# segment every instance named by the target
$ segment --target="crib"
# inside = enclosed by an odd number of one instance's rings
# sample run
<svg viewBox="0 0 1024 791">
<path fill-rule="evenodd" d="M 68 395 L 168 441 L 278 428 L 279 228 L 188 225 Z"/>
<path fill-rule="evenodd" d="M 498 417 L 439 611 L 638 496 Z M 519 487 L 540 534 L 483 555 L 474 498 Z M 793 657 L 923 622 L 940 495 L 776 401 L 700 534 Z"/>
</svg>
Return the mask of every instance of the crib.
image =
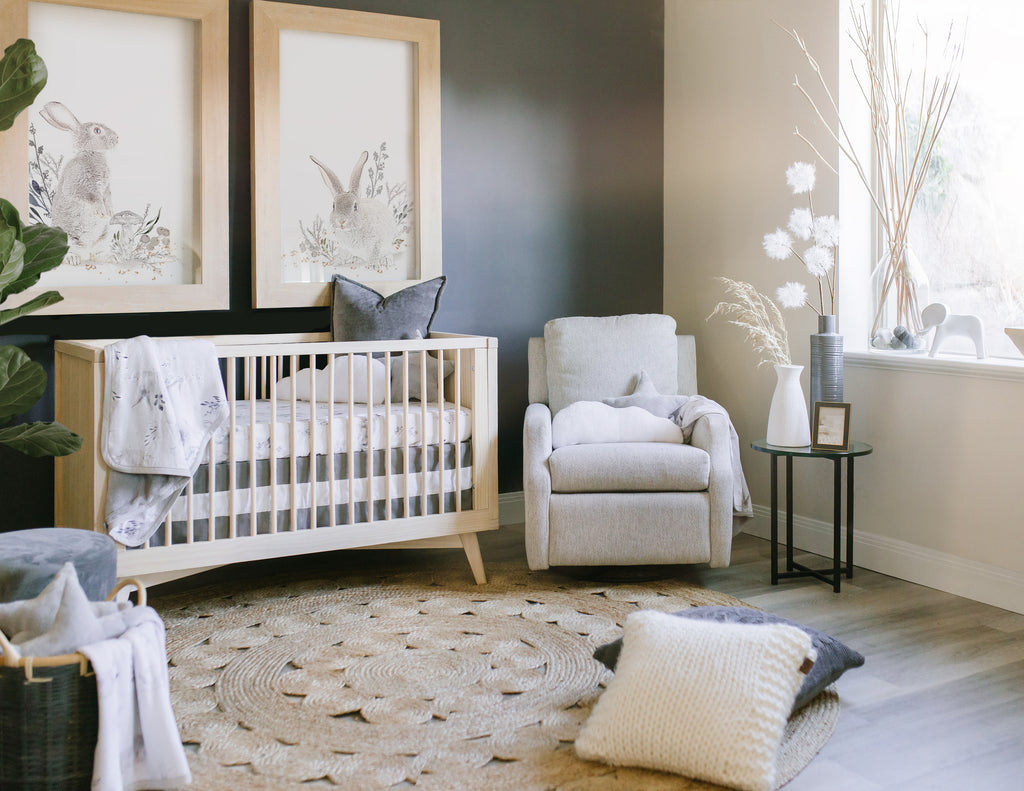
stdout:
<svg viewBox="0 0 1024 791">
<path fill-rule="evenodd" d="M 329 333 L 213 336 L 231 417 L 212 439 L 200 467 L 175 502 L 163 525 L 140 547 L 118 547 L 118 577 L 134 577 L 152 585 L 232 563 L 347 548 L 463 548 L 477 584 L 486 582 L 476 532 L 498 528 L 497 475 L 497 339 L 490 337 L 433 332 L 427 339 L 361 342 L 331 342 Z M 81 451 L 55 460 L 55 524 L 103 532 L 108 472 L 99 447 L 105 375 L 104 349 L 112 340 L 62 340 L 55 342 L 55 419 L 84 437 Z M 386 372 L 383 399 L 371 383 L 361 393 L 356 367 L 382 364 Z"/>
</svg>

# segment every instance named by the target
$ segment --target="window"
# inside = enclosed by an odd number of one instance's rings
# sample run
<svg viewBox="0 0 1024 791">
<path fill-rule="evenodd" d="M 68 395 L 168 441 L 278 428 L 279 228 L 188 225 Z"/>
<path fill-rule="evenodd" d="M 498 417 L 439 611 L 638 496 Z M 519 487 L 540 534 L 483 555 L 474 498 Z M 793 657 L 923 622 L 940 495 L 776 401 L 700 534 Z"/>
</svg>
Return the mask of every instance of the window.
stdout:
<svg viewBox="0 0 1024 791">
<path fill-rule="evenodd" d="M 923 58 L 921 25 L 927 30 L 929 55 L 934 56 L 943 46 L 952 23 L 955 36 L 966 34 L 958 89 L 933 155 L 928 176 L 915 204 L 909 227 L 909 242 L 929 280 L 927 293 L 919 293 L 921 307 L 931 302 L 944 302 L 952 313 L 975 314 L 983 321 L 987 355 L 1020 358 L 1020 353 L 1002 330 L 1008 326 L 1024 326 L 1024 127 L 1024 105 L 1019 96 L 1024 74 L 1024 49 L 1020 44 L 1020 32 L 1024 27 L 1024 4 L 1019 0 L 879 0 L 899 15 L 897 46 L 903 71 L 918 70 Z M 943 346 L 943 351 L 973 351 L 973 344 L 958 339 Z M 908 114 L 908 135 L 913 136 L 916 112 Z"/>
</svg>

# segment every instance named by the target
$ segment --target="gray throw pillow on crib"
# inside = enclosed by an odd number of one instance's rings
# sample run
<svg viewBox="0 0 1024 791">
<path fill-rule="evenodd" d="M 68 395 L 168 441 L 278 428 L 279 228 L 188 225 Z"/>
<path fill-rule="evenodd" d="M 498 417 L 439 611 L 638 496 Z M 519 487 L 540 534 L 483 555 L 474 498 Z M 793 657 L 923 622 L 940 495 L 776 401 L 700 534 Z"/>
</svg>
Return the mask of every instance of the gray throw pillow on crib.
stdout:
<svg viewBox="0 0 1024 791">
<path fill-rule="evenodd" d="M 359 341 L 411 339 L 418 330 L 426 338 L 438 309 L 446 278 L 442 276 L 408 287 L 386 297 L 369 287 L 340 275 L 333 275 L 331 289 L 331 317 L 332 337 L 333 341 Z"/>
<path fill-rule="evenodd" d="M 817 659 L 804 681 L 796 697 L 792 711 L 797 711 L 808 703 L 825 688 L 839 678 L 846 670 L 863 665 L 865 660 L 863 655 L 831 636 L 780 616 L 746 607 L 736 606 L 703 606 L 681 611 L 673 614 L 679 617 L 728 623 L 761 624 L 783 624 L 797 627 L 809 635 L 818 654 Z M 611 670 L 615 670 L 623 643 L 622 638 L 596 648 L 593 657 Z"/>
</svg>

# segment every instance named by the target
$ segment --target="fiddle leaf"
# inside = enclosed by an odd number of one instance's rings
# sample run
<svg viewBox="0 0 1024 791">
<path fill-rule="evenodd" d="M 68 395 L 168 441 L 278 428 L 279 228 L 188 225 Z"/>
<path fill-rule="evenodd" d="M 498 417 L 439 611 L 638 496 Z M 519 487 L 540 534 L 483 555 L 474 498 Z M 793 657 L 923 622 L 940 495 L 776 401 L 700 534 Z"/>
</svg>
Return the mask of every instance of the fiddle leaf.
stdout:
<svg viewBox="0 0 1024 791">
<path fill-rule="evenodd" d="M 36 52 L 33 42 L 26 39 L 20 39 L 5 49 L 3 57 L 0 61 L 0 131 L 7 130 L 12 126 L 17 115 L 32 104 L 36 97 L 46 84 L 47 78 L 47 69 L 42 59 Z"/>
</svg>

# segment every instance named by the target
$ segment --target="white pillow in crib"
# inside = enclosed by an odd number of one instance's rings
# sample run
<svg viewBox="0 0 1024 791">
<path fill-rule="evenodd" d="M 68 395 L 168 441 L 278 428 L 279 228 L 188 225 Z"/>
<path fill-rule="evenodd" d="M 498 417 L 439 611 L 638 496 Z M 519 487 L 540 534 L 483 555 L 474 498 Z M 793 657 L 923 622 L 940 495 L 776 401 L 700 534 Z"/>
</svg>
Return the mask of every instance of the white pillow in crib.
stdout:
<svg viewBox="0 0 1024 791">
<path fill-rule="evenodd" d="M 424 401 L 424 389 L 421 379 L 421 352 L 408 352 L 409 382 L 409 398 Z M 426 363 L 427 384 L 425 400 L 429 403 L 435 403 L 439 401 L 437 384 L 438 362 L 437 358 L 427 352 Z M 404 374 L 404 365 L 401 355 L 392 358 L 391 366 L 392 392 L 392 402 L 403 402 Z M 443 378 L 446 378 L 454 372 L 454 363 L 448 359 L 443 361 Z"/>
<path fill-rule="evenodd" d="M 372 396 L 370 403 L 379 404 L 384 402 L 387 370 L 383 362 L 377 359 L 370 359 L 368 368 L 366 355 L 354 355 L 352 360 L 353 380 L 353 399 L 355 403 L 367 403 L 368 369 L 372 384 Z M 294 379 L 296 400 L 309 401 L 311 392 L 309 370 L 305 369 L 292 376 L 284 377 L 277 382 L 277 399 L 290 399 Z M 337 355 L 334 361 L 335 402 L 347 402 L 349 390 L 349 370 L 348 355 Z M 316 384 L 316 401 L 326 401 L 329 396 L 329 369 L 319 369 L 314 375 Z"/>
<path fill-rule="evenodd" d="M 682 430 L 671 420 L 656 416 L 639 407 L 617 408 L 597 401 L 577 401 L 565 407 L 555 414 L 552 420 L 552 448 L 580 444 L 630 442 L 650 442 L 683 443 Z"/>
</svg>

